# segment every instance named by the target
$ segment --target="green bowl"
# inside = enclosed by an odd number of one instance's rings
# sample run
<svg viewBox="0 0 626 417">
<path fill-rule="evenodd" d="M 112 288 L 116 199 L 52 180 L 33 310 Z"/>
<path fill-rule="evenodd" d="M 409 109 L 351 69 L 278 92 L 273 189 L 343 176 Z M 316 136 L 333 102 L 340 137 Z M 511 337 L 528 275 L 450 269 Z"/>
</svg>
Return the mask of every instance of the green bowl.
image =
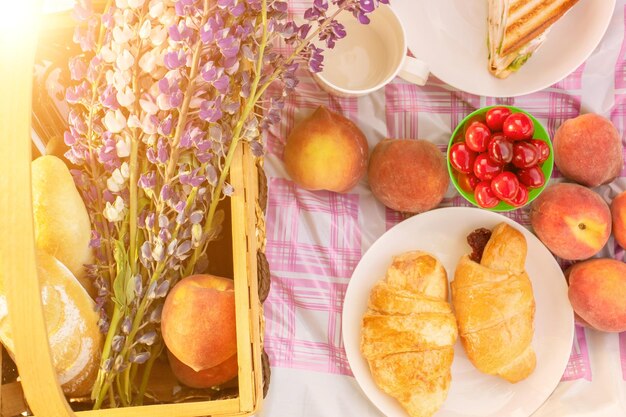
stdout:
<svg viewBox="0 0 626 417">
<path fill-rule="evenodd" d="M 447 165 L 450 178 L 456 189 L 465 199 L 474 205 L 481 208 L 476 201 L 474 194 L 466 191 L 461 188 L 457 180 L 457 173 L 451 165 L 449 153 L 450 149 L 453 144 L 464 140 L 464 128 L 471 122 L 477 120 L 484 120 L 484 116 L 488 110 L 494 107 L 504 107 L 508 108 L 514 113 L 523 113 L 529 116 L 533 122 L 535 130 L 533 138 L 541 140 L 547 143 L 550 149 L 550 154 L 547 160 L 542 164 L 541 168 L 546 179 L 545 184 L 539 188 L 529 190 L 529 197 L 526 205 L 533 201 L 545 188 L 552 174 L 554 160 L 552 144 L 548 133 L 541 123 L 533 116 L 529 113 L 519 108 L 513 106 L 500 105 L 481 108 L 471 113 L 461 121 L 454 131 L 449 142 L 447 153 Z M 515 210 L 522 207 L 516 207 L 502 201 L 493 208 L 482 208 L 491 211 L 502 212 Z"/>
</svg>

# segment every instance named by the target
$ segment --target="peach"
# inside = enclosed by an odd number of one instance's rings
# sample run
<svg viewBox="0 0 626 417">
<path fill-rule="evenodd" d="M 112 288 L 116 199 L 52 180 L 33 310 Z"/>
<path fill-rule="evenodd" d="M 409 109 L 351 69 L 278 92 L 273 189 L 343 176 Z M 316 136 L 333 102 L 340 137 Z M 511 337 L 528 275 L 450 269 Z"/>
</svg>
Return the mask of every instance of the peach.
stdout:
<svg viewBox="0 0 626 417">
<path fill-rule="evenodd" d="M 626 190 L 615 197 L 612 202 L 610 207 L 612 218 L 612 228 L 616 242 L 623 248 L 626 248 Z"/>
<path fill-rule="evenodd" d="M 238 373 L 238 368 L 237 355 L 235 354 L 223 362 L 213 367 L 199 371 L 194 370 L 175 357 L 172 353 L 168 351 L 168 357 L 171 369 L 177 379 L 183 384 L 189 387 L 201 389 L 208 388 L 222 384 L 236 377 Z"/>
<path fill-rule="evenodd" d="M 420 213 L 436 207 L 442 200 L 449 186 L 449 177 L 446 166 L 445 156 L 434 144 L 425 140 L 403 139 L 385 139 L 376 145 L 370 158 L 368 172 L 370 188 L 375 197 L 385 205 L 394 210 L 411 213 Z"/>
<path fill-rule="evenodd" d="M 327 190 L 337 192 L 346 192 L 353 188 L 365 174 L 369 149 L 366 138 L 359 128 L 351 121 L 343 116 L 332 112 L 320 105 L 315 112 L 300 123 L 289 133 L 284 151 L 284 159 L 285 167 L 292 180 L 301 187 L 310 190 Z"/>
<path fill-rule="evenodd" d="M 600 196 L 588 188 L 576 184 L 566 183 L 558 183 L 545 189 L 531 205 L 530 218 L 532 226 L 536 234 L 552 253 L 564 259 L 573 260 L 580 260 L 588 258 L 599 252 L 608 240 L 611 232 L 611 214 L 608 206 Z"/>
<path fill-rule="evenodd" d="M 210 275 L 193 275 L 183 279 L 171 289 L 164 303 L 161 327 L 164 342 L 173 355 L 196 372 L 217 366 L 233 356 L 237 350 L 234 289 L 233 281 L 229 279 Z"/>
<path fill-rule="evenodd" d="M 590 113 L 565 121 L 558 129 L 553 139 L 554 156 L 556 166 L 565 177 L 584 185 L 592 187 L 611 182 L 619 175 L 623 167 L 622 143 L 620 134 L 614 125 L 607 119 L 599 115 Z"/>
<path fill-rule="evenodd" d="M 626 279 L 626 264 L 613 259 L 602 258 L 589 260 L 575 264 L 566 272 L 569 282 L 568 296 L 575 312 L 580 318 L 579 322 L 586 323 L 591 327 L 601 331 L 612 332 L 621 332 L 626 331 Z"/>
</svg>

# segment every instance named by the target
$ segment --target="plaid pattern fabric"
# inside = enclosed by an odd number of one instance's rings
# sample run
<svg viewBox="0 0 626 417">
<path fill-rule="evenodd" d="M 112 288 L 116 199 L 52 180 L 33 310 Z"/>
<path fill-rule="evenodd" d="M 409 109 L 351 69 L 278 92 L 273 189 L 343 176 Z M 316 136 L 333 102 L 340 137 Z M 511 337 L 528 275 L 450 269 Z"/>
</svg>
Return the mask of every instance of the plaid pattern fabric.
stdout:
<svg viewBox="0 0 626 417">
<path fill-rule="evenodd" d="M 457 91 L 432 76 L 426 86 L 421 87 L 404 83 L 398 79 L 370 97 L 360 98 L 336 98 L 322 91 L 304 69 L 300 71 L 301 81 L 295 93 L 288 98 L 281 123 L 268 133 L 267 143 L 270 172 L 267 218 L 267 254 L 272 274 L 271 292 L 265 306 L 265 345 L 272 367 L 298 369 L 351 376 L 341 339 L 341 314 L 344 295 L 352 272 L 367 246 L 363 243 L 366 236 L 379 235 L 403 219 L 401 214 L 380 205 L 372 210 L 371 195 L 364 181 L 349 193 L 311 192 L 299 188 L 287 178 L 281 161 L 286 137 L 298 121 L 308 115 L 320 104 L 344 115 L 373 134 L 368 136 L 371 148 L 382 137 L 411 138 L 428 138 L 445 152 L 448 139 L 454 128 L 466 114 L 480 107 L 498 104 L 514 105 L 528 110 L 542 122 L 552 137 L 563 121 L 589 111 L 583 107 L 587 64 L 583 64 L 565 79 L 542 91 L 521 97 L 502 99 L 477 96 Z M 614 104 L 604 108 L 603 114 L 611 119 L 622 133 L 626 130 L 626 41 L 624 41 L 615 64 L 614 86 L 607 93 L 607 101 Z M 593 370 L 587 331 L 577 325 L 570 360 L 562 381 L 592 380 Z M 619 335 L 606 335 L 619 341 L 620 362 L 615 365 L 622 370 L 626 381 L 626 333 Z M 451 188 L 440 206 L 471 206 Z M 524 226 L 529 227 L 528 209 L 504 213 Z M 312 3 L 307 0 L 291 0 L 291 12 L 299 14 Z M 605 253 L 622 260 L 625 252 L 611 240 Z M 596 190 L 608 200 L 620 190 L 608 187 Z M 626 7 L 620 2 L 616 13 L 626 21 Z M 555 166 L 552 182 L 562 178 Z M 372 211 L 382 213 L 378 218 L 369 218 Z M 558 260 L 565 269 L 570 263 Z"/>
</svg>

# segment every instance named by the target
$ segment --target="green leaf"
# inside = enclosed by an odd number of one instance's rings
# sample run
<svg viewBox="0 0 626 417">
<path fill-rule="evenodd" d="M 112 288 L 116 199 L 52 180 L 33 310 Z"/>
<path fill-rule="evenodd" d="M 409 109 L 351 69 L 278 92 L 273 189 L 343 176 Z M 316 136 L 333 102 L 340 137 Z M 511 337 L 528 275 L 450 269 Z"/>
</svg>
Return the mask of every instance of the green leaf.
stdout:
<svg viewBox="0 0 626 417">
<path fill-rule="evenodd" d="M 130 266 L 128 260 L 128 255 L 126 249 L 121 241 L 115 241 L 114 256 L 116 262 L 117 274 L 113 283 L 113 300 L 123 311 L 129 304 L 126 289 L 130 280 L 131 276 Z"/>
</svg>

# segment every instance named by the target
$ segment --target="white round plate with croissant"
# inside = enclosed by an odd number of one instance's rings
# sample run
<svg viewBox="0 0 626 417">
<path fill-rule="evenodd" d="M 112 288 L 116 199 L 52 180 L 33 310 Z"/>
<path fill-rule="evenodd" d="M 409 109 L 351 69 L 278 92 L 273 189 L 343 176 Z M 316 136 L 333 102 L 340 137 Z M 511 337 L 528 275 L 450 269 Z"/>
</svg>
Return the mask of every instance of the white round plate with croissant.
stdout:
<svg viewBox="0 0 626 417">
<path fill-rule="evenodd" d="M 345 297 L 343 313 L 343 338 L 348 360 L 355 377 L 366 396 L 388 417 L 497 417 L 506 416 L 525 417 L 533 414 L 557 387 L 568 361 L 574 337 L 574 317 L 568 298 L 565 278 L 554 257 L 536 237 L 522 226 L 499 214 L 474 208 L 443 208 L 412 217 L 391 229 L 378 239 L 365 254 L 354 271 Z M 466 238 L 472 233 L 472 248 Z"/>
</svg>

